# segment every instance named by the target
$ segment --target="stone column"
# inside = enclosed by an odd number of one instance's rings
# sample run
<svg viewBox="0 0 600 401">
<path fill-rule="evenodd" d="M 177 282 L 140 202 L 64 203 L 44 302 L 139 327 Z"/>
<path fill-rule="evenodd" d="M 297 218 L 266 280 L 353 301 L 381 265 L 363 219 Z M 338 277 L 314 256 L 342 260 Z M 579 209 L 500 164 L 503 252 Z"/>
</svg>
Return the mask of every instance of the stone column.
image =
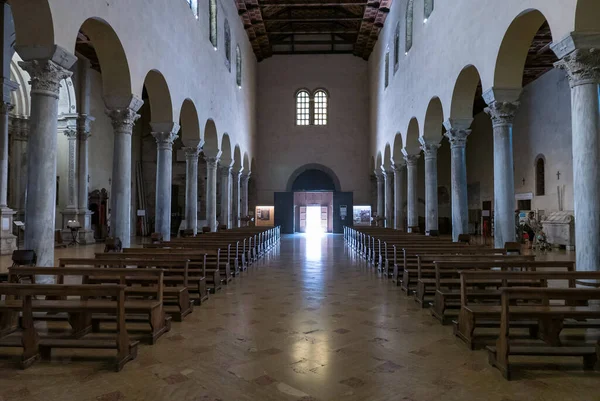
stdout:
<svg viewBox="0 0 600 401">
<path fill-rule="evenodd" d="M 92 212 L 88 210 L 89 182 L 89 151 L 88 149 L 90 133 L 90 123 L 96 120 L 92 117 L 87 115 L 80 115 L 77 120 L 78 165 L 78 215 L 81 226 L 79 233 L 79 239 L 80 243 L 85 244 L 95 243 L 94 234 L 91 228 L 91 216 Z"/>
<path fill-rule="evenodd" d="M 377 210 L 376 215 L 378 219 L 385 217 L 385 182 L 382 171 L 377 168 L 374 172 L 376 177 L 377 185 Z M 384 224 L 377 221 L 377 225 Z"/>
<path fill-rule="evenodd" d="M 407 166 L 407 213 L 408 223 L 407 232 L 411 233 L 418 232 L 418 206 L 417 181 L 418 165 L 417 165 L 420 154 L 411 155 L 407 153 L 405 149 L 403 149 L 404 158 Z"/>
<path fill-rule="evenodd" d="M 472 123 L 469 120 L 464 129 L 452 127 L 456 125 L 452 122 L 447 122 L 446 127 L 447 130 L 445 134 L 449 141 L 451 146 L 451 183 L 452 225 L 452 229 L 453 241 L 457 243 L 459 235 L 468 233 L 468 206 L 466 156 L 466 147 L 467 137 L 472 131 L 466 128 Z"/>
<path fill-rule="evenodd" d="M 25 61 L 19 63 L 22 68 L 29 73 L 31 88 L 31 105 L 29 141 L 27 149 L 28 170 L 25 215 L 25 248 L 37 252 L 37 266 L 54 266 L 54 243 L 56 196 L 57 125 L 59 92 L 61 80 L 70 77 L 72 73 L 68 70 L 76 60 L 75 56 L 56 46 L 47 59 L 34 59 L 26 56 L 43 54 L 42 49 L 21 49 L 20 54 Z M 40 280 L 46 282 L 53 281 L 49 276 Z"/>
<path fill-rule="evenodd" d="M 16 84 L 4 78 L 3 87 L 4 100 L 0 104 L 0 224 L 0 254 L 5 255 L 11 254 L 17 247 L 17 242 L 16 238 L 12 233 L 12 225 L 15 212 L 8 207 L 8 161 L 9 139 L 8 135 L 9 125 L 9 113 L 14 107 L 6 100 L 10 98 L 10 92 L 17 88 Z"/>
<path fill-rule="evenodd" d="M 426 221 L 425 234 L 430 235 L 433 231 L 434 235 L 438 233 L 438 194 L 437 189 L 438 185 L 437 172 L 437 152 L 440 145 L 437 140 L 428 140 L 423 137 L 419 138 L 425 159 L 425 207 Z"/>
<path fill-rule="evenodd" d="M 240 213 L 241 217 L 248 217 L 248 184 L 250 176 L 250 172 L 243 172 L 240 177 Z M 249 224 L 247 221 L 240 225 L 246 226 Z"/>
<path fill-rule="evenodd" d="M 196 235 L 198 230 L 197 220 L 198 208 L 198 171 L 199 147 L 186 147 L 184 148 L 186 159 L 186 186 L 185 211 L 186 229 L 193 230 L 194 235 Z"/>
<path fill-rule="evenodd" d="M 205 156 L 207 167 L 207 176 L 206 189 L 207 199 L 206 214 L 208 226 L 210 227 L 211 232 L 217 232 L 217 222 L 216 218 L 217 212 L 216 207 L 216 203 L 217 166 L 220 154 L 216 156 Z"/>
<path fill-rule="evenodd" d="M 406 184 L 404 176 L 405 168 L 406 166 L 403 164 L 393 164 L 392 167 L 394 174 L 394 218 L 395 216 L 394 227 L 395 229 L 404 231 L 404 212 L 403 208 L 404 200 L 404 189 Z"/>
<path fill-rule="evenodd" d="M 219 169 L 221 180 L 221 224 L 225 224 L 228 228 L 232 228 L 231 207 L 231 173 L 232 169 L 230 165 L 225 165 L 218 168 Z"/>
<path fill-rule="evenodd" d="M 600 83 L 600 34 L 579 34 L 573 33 L 552 47 L 561 60 L 555 65 L 567 73 L 571 87 L 572 139 L 573 165 L 573 183 L 575 218 L 575 245 L 577 270 L 586 271 L 600 271 L 600 176 L 598 172 L 598 160 L 600 160 L 600 107 L 597 87 Z"/>
<path fill-rule="evenodd" d="M 394 224 L 394 220 L 393 216 L 394 210 L 394 171 L 390 169 L 391 170 L 385 170 L 383 174 L 385 185 L 385 190 L 384 188 L 385 196 L 385 227 L 389 228 L 393 228 Z"/>
<path fill-rule="evenodd" d="M 143 103 L 141 99 L 132 97 L 126 106 L 113 108 L 107 108 L 106 112 L 111 120 L 114 132 L 114 143 L 111 198 L 111 221 L 110 236 L 120 238 L 124 248 L 130 247 L 131 227 L 131 191 L 132 179 L 131 148 L 133 128 L 136 120 L 140 117 L 137 112 Z"/>
<path fill-rule="evenodd" d="M 492 118 L 494 142 L 494 244 L 496 248 L 503 248 L 506 242 L 514 242 L 516 238 L 515 211 L 514 173 L 512 129 L 513 122 L 519 103 L 515 101 L 500 101 L 495 99 L 489 91 L 483 96 L 489 106 L 484 110 Z"/>
<path fill-rule="evenodd" d="M 157 146 L 156 188 L 155 217 L 155 232 L 161 233 L 164 241 L 170 241 L 171 227 L 171 205 L 172 183 L 172 148 L 174 140 L 178 137 L 179 125 L 175 123 L 151 123 L 152 130 L 152 134 L 156 140 Z"/>
<path fill-rule="evenodd" d="M 240 184 L 242 171 L 242 167 L 238 170 L 234 167 L 231 172 L 232 182 L 232 209 L 233 223 L 233 227 L 240 227 L 241 222 L 240 219 Z"/>
<path fill-rule="evenodd" d="M 27 181 L 27 144 L 29 132 L 29 122 L 26 118 L 12 117 L 12 129 L 11 136 L 12 146 L 11 180 L 11 203 L 17 214 L 16 219 L 24 219 L 25 200 Z"/>
<path fill-rule="evenodd" d="M 70 238 L 70 230 L 68 227 L 68 222 L 77 219 L 78 212 L 77 208 L 78 202 L 78 187 L 77 156 L 77 130 L 75 125 L 68 125 L 67 129 L 64 131 L 64 135 L 68 138 L 67 173 L 68 171 L 67 190 L 67 207 L 62 211 L 63 219 L 63 238 Z"/>
</svg>

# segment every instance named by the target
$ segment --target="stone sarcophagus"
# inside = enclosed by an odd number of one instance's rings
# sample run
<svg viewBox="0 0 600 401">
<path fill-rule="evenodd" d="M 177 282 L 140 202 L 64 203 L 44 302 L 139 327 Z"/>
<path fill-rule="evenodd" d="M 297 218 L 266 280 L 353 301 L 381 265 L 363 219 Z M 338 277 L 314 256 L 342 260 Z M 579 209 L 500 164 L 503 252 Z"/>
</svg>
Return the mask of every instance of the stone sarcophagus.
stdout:
<svg viewBox="0 0 600 401">
<path fill-rule="evenodd" d="M 546 219 L 542 221 L 543 229 L 546 234 L 548 243 L 549 243 L 555 246 L 565 246 L 567 250 L 575 250 L 575 223 L 573 213 L 572 211 L 557 211 L 549 213 Z"/>
</svg>

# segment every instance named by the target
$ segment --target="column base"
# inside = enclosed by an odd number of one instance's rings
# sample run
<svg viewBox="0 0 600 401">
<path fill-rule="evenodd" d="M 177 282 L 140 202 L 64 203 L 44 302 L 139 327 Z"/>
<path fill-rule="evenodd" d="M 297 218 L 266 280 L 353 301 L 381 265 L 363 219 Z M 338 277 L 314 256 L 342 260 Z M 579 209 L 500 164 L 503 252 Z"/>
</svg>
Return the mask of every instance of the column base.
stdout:
<svg viewBox="0 0 600 401">
<path fill-rule="evenodd" d="M 12 255 L 12 252 L 17 249 L 17 238 L 12 232 L 13 219 L 16 212 L 7 207 L 0 208 L 0 255 Z"/>
</svg>

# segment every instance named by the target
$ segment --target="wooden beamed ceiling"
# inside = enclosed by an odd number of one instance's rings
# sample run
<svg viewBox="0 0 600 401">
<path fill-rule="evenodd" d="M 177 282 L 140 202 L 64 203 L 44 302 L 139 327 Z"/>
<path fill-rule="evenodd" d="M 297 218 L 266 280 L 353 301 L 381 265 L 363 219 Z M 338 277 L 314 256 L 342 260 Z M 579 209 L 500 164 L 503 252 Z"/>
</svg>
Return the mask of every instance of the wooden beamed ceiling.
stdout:
<svg viewBox="0 0 600 401">
<path fill-rule="evenodd" d="M 275 54 L 329 54 L 350 53 L 368 60 L 390 9 L 392 0 L 348 0 L 324 2 L 317 2 L 309 0 L 285 0 L 285 2 L 276 2 L 272 0 L 236 0 L 237 8 L 258 60 L 260 61 Z"/>
</svg>

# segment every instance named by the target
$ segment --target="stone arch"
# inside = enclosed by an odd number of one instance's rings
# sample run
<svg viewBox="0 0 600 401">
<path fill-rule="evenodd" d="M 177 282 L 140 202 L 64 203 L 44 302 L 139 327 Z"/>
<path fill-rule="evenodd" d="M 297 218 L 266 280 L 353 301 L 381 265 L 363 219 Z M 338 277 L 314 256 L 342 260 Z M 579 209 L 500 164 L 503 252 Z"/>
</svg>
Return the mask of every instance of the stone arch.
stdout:
<svg viewBox="0 0 600 401">
<path fill-rule="evenodd" d="M 236 144 L 234 148 L 233 157 L 233 167 L 234 171 L 239 171 L 242 167 L 242 160 L 241 151 L 239 145 Z"/>
<path fill-rule="evenodd" d="M 389 143 L 386 143 L 386 145 L 384 151 L 383 167 L 386 171 L 390 169 L 393 163 L 391 147 Z"/>
<path fill-rule="evenodd" d="M 105 102 L 110 106 L 115 107 L 125 107 L 129 105 L 131 98 L 132 91 L 131 76 L 128 60 L 121 42 L 118 36 L 112 27 L 104 20 L 97 18 L 89 18 L 82 25 L 80 29 L 90 40 L 97 54 L 102 72 L 103 93 Z"/>
<path fill-rule="evenodd" d="M 189 98 L 184 100 L 180 111 L 181 139 L 184 145 L 190 147 L 195 147 L 202 146 L 201 135 L 197 110 L 193 101 Z"/>
<path fill-rule="evenodd" d="M 144 81 L 144 86 L 148 94 L 152 123 L 165 123 L 174 122 L 173 109 L 169 87 L 162 73 L 153 69 L 148 72 Z"/>
<path fill-rule="evenodd" d="M 479 71 L 474 65 L 467 65 L 462 70 L 457 78 L 453 91 L 450 109 L 450 119 L 469 120 L 473 118 L 474 100 L 476 95 L 477 89 L 481 82 Z"/>
<path fill-rule="evenodd" d="M 581 32 L 596 32 L 600 31 L 600 3 L 596 0 L 578 0 L 576 8 L 575 21 L 575 30 Z"/>
<path fill-rule="evenodd" d="M 208 119 L 205 125 L 204 134 L 204 139 L 203 152 L 205 156 L 212 157 L 216 157 L 219 152 L 219 143 L 217 129 L 213 119 Z"/>
<path fill-rule="evenodd" d="M 419 126 L 418 121 L 414 116 L 410 121 L 408 127 L 406 136 L 406 140 L 404 144 L 404 148 L 408 154 L 420 154 L 419 130 Z"/>
<path fill-rule="evenodd" d="M 229 135 L 226 133 L 224 133 L 221 142 L 221 154 L 220 161 L 221 165 L 226 166 L 230 166 L 233 160 L 232 159 L 232 155 L 231 144 Z"/>
<path fill-rule="evenodd" d="M 402 162 L 403 158 L 402 150 L 403 146 L 403 141 L 401 133 L 397 133 L 394 139 L 394 143 L 392 152 L 392 156 L 395 163 L 399 163 Z"/>
<path fill-rule="evenodd" d="M 48 0 L 8 0 L 15 24 L 17 50 L 21 47 L 27 47 L 31 46 L 40 47 L 47 47 L 49 52 L 53 53 L 55 39 L 52 15 Z"/>
<path fill-rule="evenodd" d="M 498 53 L 495 66 L 493 84 L 493 88 L 506 89 L 522 89 L 523 73 L 528 53 L 534 36 L 546 21 L 546 17 L 539 11 L 534 9 L 530 9 L 523 12 L 512 21 L 505 34 Z"/>
<path fill-rule="evenodd" d="M 321 164 L 314 163 L 310 163 L 302 166 L 297 169 L 293 172 L 288 180 L 286 188 L 287 193 L 293 191 L 294 183 L 299 176 L 308 171 L 312 170 L 316 170 L 321 172 L 327 175 L 331 180 L 333 184 L 335 191 L 341 191 L 341 186 L 340 181 L 336 174 L 328 167 Z"/>
<path fill-rule="evenodd" d="M 438 97 L 433 97 L 430 101 L 426 113 L 424 125 L 423 136 L 426 139 L 436 140 L 440 140 L 442 136 L 442 132 L 444 117 L 443 107 L 441 102 Z"/>
</svg>

